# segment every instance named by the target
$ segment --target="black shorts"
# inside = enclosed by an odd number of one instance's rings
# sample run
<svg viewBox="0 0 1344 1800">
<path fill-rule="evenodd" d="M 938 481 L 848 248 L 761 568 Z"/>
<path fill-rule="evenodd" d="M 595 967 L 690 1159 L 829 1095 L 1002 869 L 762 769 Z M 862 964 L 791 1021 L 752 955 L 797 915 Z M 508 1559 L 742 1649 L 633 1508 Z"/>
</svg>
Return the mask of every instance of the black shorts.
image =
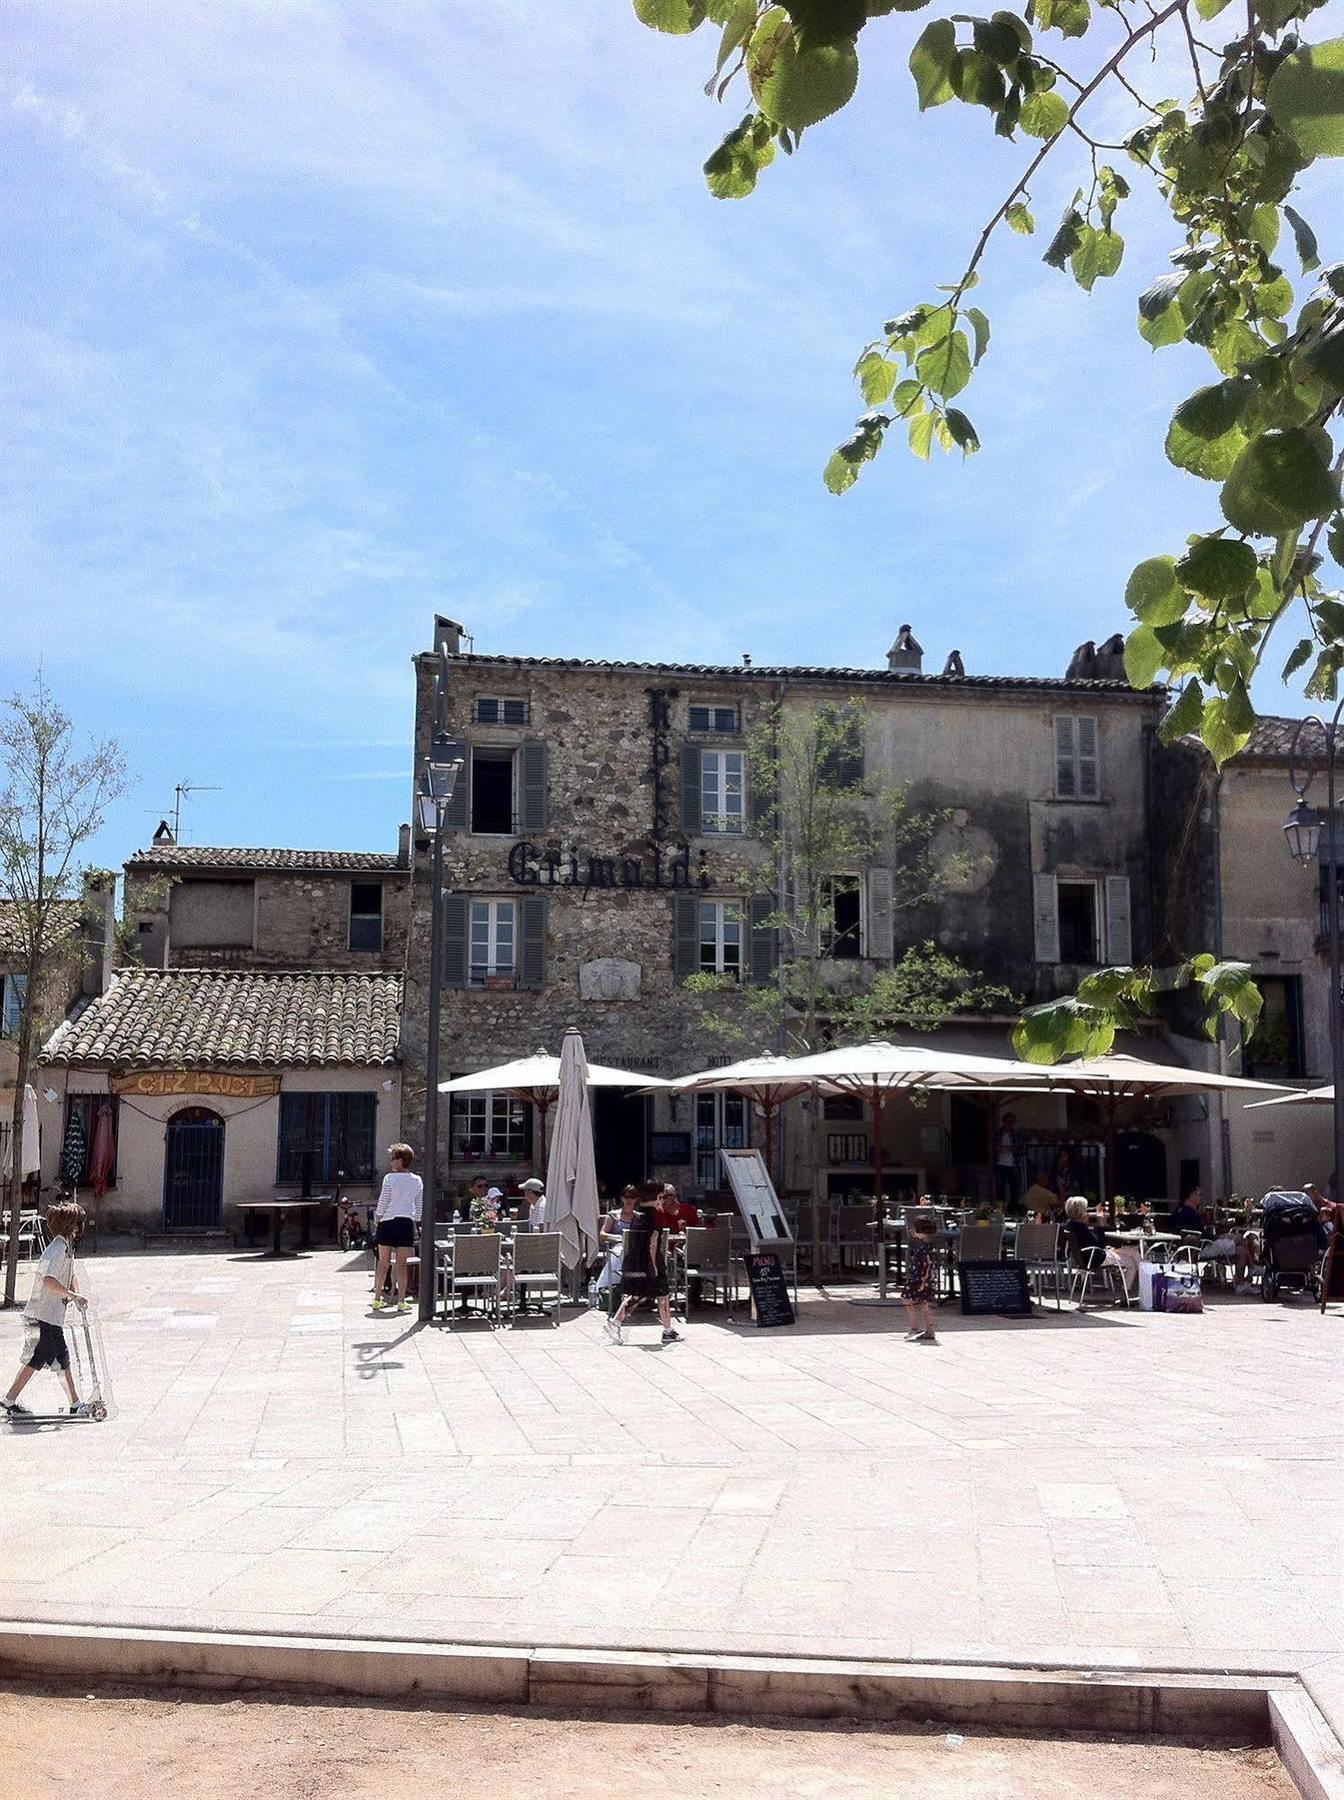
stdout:
<svg viewBox="0 0 1344 1800">
<path fill-rule="evenodd" d="M 395 1248 L 411 1248 L 414 1242 L 414 1221 L 407 1216 L 381 1220 L 376 1227 L 376 1241 L 379 1246 Z"/>
<path fill-rule="evenodd" d="M 29 1320 L 28 1325 L 30 1336 L 26 1343 L 26 1365 L 37 1371 L 45 1367 L 70 1368 L 70 1356 L 63 1329 L 47 1322 Z"/>
</svg>

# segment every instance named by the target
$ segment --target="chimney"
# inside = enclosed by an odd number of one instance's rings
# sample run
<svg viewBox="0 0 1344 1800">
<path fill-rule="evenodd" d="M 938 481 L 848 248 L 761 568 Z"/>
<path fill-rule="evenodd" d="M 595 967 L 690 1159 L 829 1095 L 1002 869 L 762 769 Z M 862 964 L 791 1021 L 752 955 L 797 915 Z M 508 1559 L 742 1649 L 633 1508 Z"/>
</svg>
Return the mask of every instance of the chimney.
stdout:
<svg viewBox="0 0 1344 1800">
<path fill-rule="evenodd" d="M 911 625 L 907 623 L 900 626 L 896 639 L 888 653 L 888 669 L 895 674 L 922 674 L 922 648 L 914 638 Z"/>
<path fill-rule="evenodd" d="M 411 863 L 411 846 L 412 840 L 410 823 L 403 823 L 399 826 L 398 849 L 398 866 L 404 869 L 409 868 Z"/>
<path fill-rule="evenodd" d="M 965 670 L 961 652 L 957 649 L 953 649 L 948 657 L 942 673 L 944 678 L 965 678 Z"/>
<path fill-rule="evenodd" d="M 115 893 L 116 877 L 110 871 L 92 870 L 85 874 L 81 899 L 81 924 L 84 940 L 85 956 L 81 985 L 85 997 L 95 997 L 105 992 L 109 986 L 115 957 L 116 943 Z"/>
<path fill-rule="evenodd" d="M 455 656 L 461 653 L 461 645 L 464 628 L 461 624 L 441 615 L 436 615 L 434 623 L 434 636 L 433 645 L 435 652 L 445 652 L 450 656 Z"/>
<path fill-rule="evenodd" d="M 173 847 L 176 841 L 173 831 L 166 820 L 161 820 L 153 835 L 152 843 L 155 848 Z"/>
</svg>

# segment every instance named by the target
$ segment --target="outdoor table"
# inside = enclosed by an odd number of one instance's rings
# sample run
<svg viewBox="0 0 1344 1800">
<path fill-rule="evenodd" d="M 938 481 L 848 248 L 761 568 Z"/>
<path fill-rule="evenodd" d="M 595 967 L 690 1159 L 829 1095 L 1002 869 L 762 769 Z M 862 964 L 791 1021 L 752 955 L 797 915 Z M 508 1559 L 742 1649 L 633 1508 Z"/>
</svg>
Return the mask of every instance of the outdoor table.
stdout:
<svg viewBox="0 0 1344 1800">
<path fill-rule="evenodd" d="M 1108 1231 L 1106 1233 L 1108 1240 L 1120 1244 L 1142 1247 L 1147 1244 L 1179 1244 L 1182 1240 L 1180 1235 L 1160 1232 L 1135 1230 L 1123 1231 Z"/>
<path fill-rule="evenodd" d="M 281 1233 L 285 1215 L 292 1212 L 300 1216 L 300 1248 L 308 1248 L 310 1241 L 311 1213 L 319 1208 L 322 1203 L 314 1200 L 289 1199 L 250 1201 L 241 1203 L 240 1209 L 246 1218 L 256 1212 L 269 1212 L 272 1216 L 272 1248 L 263 1254 L 268 1257 L 296 1256 L 297 1251 L 286 1251 L 281 1248 Z"/>
</svg>

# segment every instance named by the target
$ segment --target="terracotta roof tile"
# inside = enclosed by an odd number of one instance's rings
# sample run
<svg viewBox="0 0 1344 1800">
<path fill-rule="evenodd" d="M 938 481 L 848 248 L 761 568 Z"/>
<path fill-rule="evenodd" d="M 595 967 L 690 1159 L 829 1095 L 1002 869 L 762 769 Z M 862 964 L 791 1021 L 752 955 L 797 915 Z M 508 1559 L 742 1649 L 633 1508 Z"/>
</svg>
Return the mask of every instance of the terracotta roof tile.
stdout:
<svg viewBox="0 0 1344 1800">
<path fill-rule="evenodd" d="M 128 870 L 168 869 L 219 870 L 248 872 L 389 873 L 401 869 L 397 855 L 371 852 L 183 845 L 163 845 L 133 852 L 125 865 Z"/>
<path fill-rule="evenodd" d="M 251 972 L 135 969 L 117 972 L 108 990 L 55 1032 L 42 1050 L 42 1062 L 104 1068 L 286 1068 L 308 1066 L 382 1066 L 397 1062 L 403 979 L 399 975 L 332 972 Z"/>
<path fill-rule="evenodd" d="M 22 954 L 25 948 L 17 904 L 12 900 L 0 898 L 0 961 Z M 54 928 L 54 940 L 58 942 L 74 933 L 79 928 L 81 912 L 80 902 L 75 900 L 59 900 L 52 903 L 52 924 Z"/>
</svg>

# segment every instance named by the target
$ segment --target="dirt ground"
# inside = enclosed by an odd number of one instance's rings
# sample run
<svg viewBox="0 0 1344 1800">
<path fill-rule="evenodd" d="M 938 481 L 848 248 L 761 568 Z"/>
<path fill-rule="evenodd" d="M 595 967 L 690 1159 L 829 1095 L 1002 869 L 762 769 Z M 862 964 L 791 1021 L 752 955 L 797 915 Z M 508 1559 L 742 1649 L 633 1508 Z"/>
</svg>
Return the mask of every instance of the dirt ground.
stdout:
<svg viewBox="0 0 1344 1800">
<path fill-rule="evenodd" d="M 778 1727 L 705 1719 L 561 1717 L 532 1710 L 410 1710 L 400 1706 L 176 1693 L 147 1698 L 103 1687 L 96 1693 L 47 1694 L 24 1688 L 0 1694 L 0 1738 L 31 1752 L 5 1758 L 0 1797 L 80 1794 L 86 1800 L 233 1800 L 245 1793 L 271 1800 L 396 1800 L 451 1794 L 454 1800 L 488 1800 L 527 1793 L 562 1800 L 647 1792 L 678 1800 L 722 1794 L 849 1800 L 908 1795 L 922 1800 L 1130 1797 L 1134 1800 L 1259 1800 L 1296 1794 L 1272 1750 L 1216 1750 L 1077 1737 L 1051 1743 L 962 1732 L 954 1743 L 945 1727 L 900 1731 L 846 1724 Z"/>
</svg>

